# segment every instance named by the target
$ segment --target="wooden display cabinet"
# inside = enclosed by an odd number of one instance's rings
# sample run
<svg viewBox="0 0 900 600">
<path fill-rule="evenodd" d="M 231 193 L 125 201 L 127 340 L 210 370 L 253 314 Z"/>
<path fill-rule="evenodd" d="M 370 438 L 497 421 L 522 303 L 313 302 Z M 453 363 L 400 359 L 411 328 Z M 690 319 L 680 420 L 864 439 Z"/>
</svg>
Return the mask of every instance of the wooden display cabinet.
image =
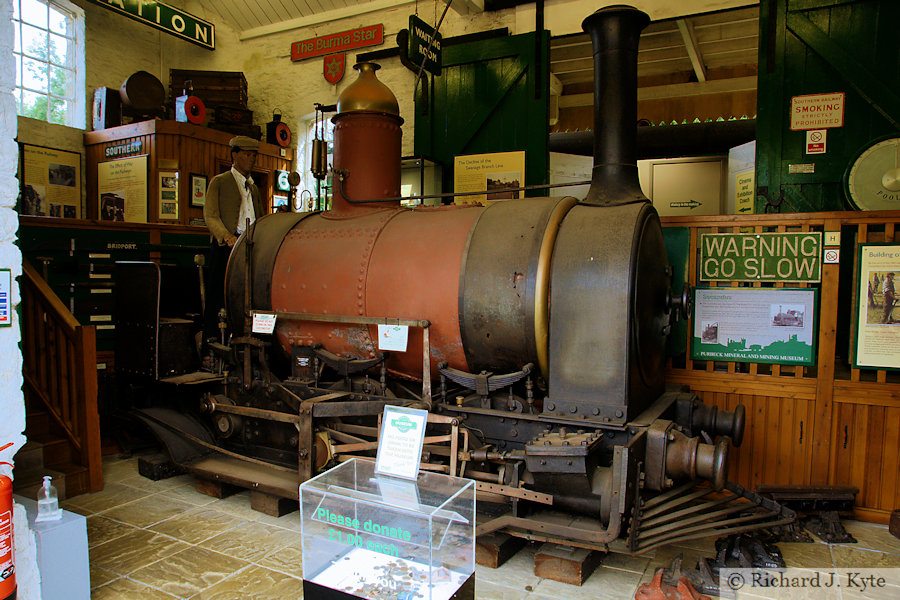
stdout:
<svg viewBox="0 0 900 600">
<path fill-rule="evenodd" d="M 148 155 L 147 192 L 147 223 L 198 224 L 203 215 L 203 208 L 191 205 L 191 174 L 205 176 L 208 182 L 217 174 L 230 168 L 231 160 L 229 142 L 233 134 L 177 121 L 151 120 L 112 128 L 84 133 L 86 153 L 86 219 L 100 219 L 100 196 L 98 188 L 98 165 L 108 161 L 144 155 Z M 268 211 L 271 210 L 277 170 L 290 170 L 294 156 L 294 150 L 260 141 L 259 155 L 252 173 Z M 179 174 L 177 219 L 161 219 L 159 213 L 159 174 L 173 170 Z"/>
</svg>

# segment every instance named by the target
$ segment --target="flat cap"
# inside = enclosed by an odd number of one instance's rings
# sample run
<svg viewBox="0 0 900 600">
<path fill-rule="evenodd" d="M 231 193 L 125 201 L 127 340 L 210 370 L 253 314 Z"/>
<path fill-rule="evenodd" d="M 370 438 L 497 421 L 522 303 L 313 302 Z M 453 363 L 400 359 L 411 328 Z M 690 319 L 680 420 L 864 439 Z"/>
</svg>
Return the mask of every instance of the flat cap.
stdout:
<svg viewBox="0 0 900 600">
<path fill-rule="evenodd" d="M 259 147 L 259 141 L 247 136 L 234 136 L 229 142 L 230 147 L 250 151 L 258 151 Z"/>
</svg>

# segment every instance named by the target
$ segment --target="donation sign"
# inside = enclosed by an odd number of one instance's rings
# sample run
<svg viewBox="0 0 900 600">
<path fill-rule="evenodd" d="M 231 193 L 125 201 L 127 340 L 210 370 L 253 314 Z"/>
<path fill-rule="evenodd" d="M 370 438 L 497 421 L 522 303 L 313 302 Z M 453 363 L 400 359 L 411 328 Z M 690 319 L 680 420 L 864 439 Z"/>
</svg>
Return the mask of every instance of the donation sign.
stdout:
<svg viewBox="0 0 900 600">
<path fill-rule="evenodd" d="M 382 421 L 375 468 L 375 474 L 386 475 L 415 480 L 418 476 L 428 412 L 423 410 L 392 406 L 385 406 Z"/>
</svg>

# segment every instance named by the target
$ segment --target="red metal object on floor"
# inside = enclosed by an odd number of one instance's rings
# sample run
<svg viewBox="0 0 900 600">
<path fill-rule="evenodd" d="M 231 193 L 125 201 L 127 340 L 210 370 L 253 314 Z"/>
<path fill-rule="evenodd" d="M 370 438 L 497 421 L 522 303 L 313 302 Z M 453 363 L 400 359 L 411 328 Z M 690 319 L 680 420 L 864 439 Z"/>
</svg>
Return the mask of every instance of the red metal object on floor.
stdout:
<svg viewBox="0 0 900 600">
<path fill-rule="evenodd" d="M 651 582 L 641 584 L 638 588 L 635 595 L 635 600 L 712 600 L 709 596 L 701 594 L 694 589 L 689 580 L 684 577 L 680 578 L 676 587 L 662 583 L 662 577 L 665 569 L 657 569 Z"/>
</svg>

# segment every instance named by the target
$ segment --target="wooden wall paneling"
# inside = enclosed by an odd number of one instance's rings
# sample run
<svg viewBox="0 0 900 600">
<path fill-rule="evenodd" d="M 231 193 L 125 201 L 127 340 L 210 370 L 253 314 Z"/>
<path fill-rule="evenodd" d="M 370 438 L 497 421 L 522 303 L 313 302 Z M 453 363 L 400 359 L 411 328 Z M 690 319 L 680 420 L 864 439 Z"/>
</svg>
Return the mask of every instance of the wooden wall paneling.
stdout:
<svg viewBox="0 0 900 600">
<path fill-rule="evenodd" d="M 868 227 L 866 223 L 857 225 L 856 240 L 857 243 L 865 243 L 868 238 Z M 851 318 L 851 328 L 850 337 L 851 343 L 855 339 L 858 328 L 858 324 L 855 318 Z M 852 367 L 852 359 L 851 362 L 851 381 L 860 381 L 860 369 Z M 853 282 L 857 281 L 859 265 L 856 256 L 853 257 Z M 854 284 L 851 291 L 851 307 L 857 307 L 857 291 Z M 855 353 L 855 347 L 850 350 L 851 360 Z"/>
<path fill-rule="evenodd" d="M 852 411 L 853 416 L 849 429 L 848 445 L 847 449 L 850 454 L 850 478 L 849 483 L 859 488 L 860 492 L 856 503 L 865 505 L 865 481 L 867 477 L 867 468 L 866 459 L 868 442 L 869 422 L 869 411 L 867 406 L 855 405 Z"/>
<path fill-rule="evenodd" d="M 850 475 L 850 466 L 846 450 L 849 445 L 850 435 L 850 428 L 853 416 L 853 404 L 837 403 L 834 410 L 835 418 L 831 424 L 832 452 L 829 462 L 829 468 L 830 472 L 829 483 L 848 482 Z"/>
<path fill-rule="evenodd" d="M 767 403 L 764 396 L 757 396 L 752 401 L 753 410 L 750 414 L 750 442 L 748 459 L 750 463 L 750 478 L 747 483 L 752 486 L 761 481 L 765 481 L 765 471 L 766 451 L 769 444 L 770 432 L 767 428 Z"/>
<path fill-rule="evenodd" d="M 157 179 L 159 170 L 158 165 L 161 155 L 160 155 L 164 145 L 161 134 L 157 133 L 151 137 L 150 144 L 150 151 L 148 160 L 147 213 L 147 223 L 160 223 L 161 221 L 158 216 L 158 183 Z"/>
<path fill-rule="evenodd" d="M 189 225 L 191 218 L 202 218 L 202 207 L 190 207 L 190 173 L 206 175 L 208 180 L 231 165 L 228 142 L 233 134 L 173 121 L 147 121 L 105 130 L 84 133 L 88 170 L 86 181 L 88 199 L 85 217 L 95 220 L 98 216 L 96 165 L 107 160 L 104 156 L 104 149 L 110 145 L 140 139 L 143 145 L 140 154 L 148 154 L 148 223 L 159 223 Z M 177 169 L 183 182 L 179 191 L 179 217 L 177 221 L 159 218 L 158 178 L 160 160 L 175 160 L 178 164 Z M 256 170 L 264 174 L 261 190 L 269 201 L 274 187 L 274 178 L 272 174 L 275 169 L 290 169 L 294 151 L 262 143 Z"/>
<path fill-rule="evenodd" d="M 751 478 L 751 467 L 752 463 L 751 456 L 752 450 L 748 435 L 750 430 L 745 428 L 745 437 L 740 448 L 732 448 L 730 459 L 731 458 L 734 469 L 734 475 L 735 481 L 742 482 L 749 485 Z M 752 401 L 752 397 L 744 394 L 736 394 L 730 396 L 727 410 L 735 410 L 738 404 L 743 404 L 748 412 L 753 411 Z"/>
<path fill-rule="evenodd" d="M 813 413 L 811 400 L 772 396 L 705 391 L 698 394 L 708 403 L 732 412 L 739 404 L 743 404 L 747 412 L 746 433 L 741 448 L 732 447 L 729 456 L 729 479 L 751 489 L 760 484 L 805 484 L 807 479 L 809 455 L 808 424 Z"/>
<path fill-rule="evenodd" d="M 813 445 L 812 468 L 810 475 L 810 484 L 826 484 L 828 477 L 829 438 L 828 434 L 832 417 L 833 385 L 835 376 L 836 326 L 838 319 L 838 305 L 840 265 L 822 263 L 822 278 L 819 297 L 818 339 L 816 403 L 817 407 L 813 433 Z M 840 229 L 840 220 L 827 218 L 824 222 L 824 231 L 835 231 Z"/>
<path fill-rule="evenodd" d="M 773 398 L 772 402 L 775 421 L 772 431 L 777 437 L 777 447 L 774 451 L 774 473 L 770 473 L 768 479 L 774 479 L 777 484 L 791 484 L 795 455 L 795 435 L 794 430 L 796 425 L 794 417 L 795 401 Z"/>
<path fill-rule="evenodd" d="M 885 407 L 884 419 L 883 454 L 882 484 L 877 503 L 878 508 L 888 511 L 900 508 L 900 467 L 898 467 L 898 457 L 900 457 L 900 407 Z"/>
<path fill-rule="evenodd" d="M 864 473 L 860 504 L 880 508 L 880 493 L 884 468 L 884 426 L 885 406 L 869 406 L 867 410 L 867 430 L 865 438 L 864 464 L 863 469 Z M 895 468 L 900 468 L 900 465 L 895 464 Z"/>
<path fill-rule="evenodd" d="M 752 362 L 743 374 L 740 369 L 709 368 L 707 360 L 693 364 L 686 360 L 684 367 L 669 367 L 668 382 L 688 386 L 707 402 L 732 411 L 739 402 L 744 404 L 748 414 L 746 439 L 741 448 L 734 448 L 729 457 L 730 479 L 751 488 L 759 483 L 829 483 L 859 486 L 857 516 L 884 523 L 890 511 L 900 505 L 900 473 L 897 468 L 900 451 L 900 387 L 883 368 L 877 372 L 877 381 L 860 381 L 859 369 L 847 379 L 836 379 L 836 324 L 838 320 L 837 292 L 841 283 L 855 287 L 855 281 L 842 281 L 838 265 L 823 265 L 823 279 L 820 285 L 820 309 L 817 340 L 817 366 L 807 368 L 758 366 Z M 664 217 L 663 226 L 689 227 L 692 239 L 690 273 L 692 284 L 697 284 L 696 244 L 700 233 L 750 225 L 755 231 L 845 231 L 849 236 L 858 231 L 858 241 L 892 242 L 897 235 L 898 211 L 778 215 L 687 217 Z M 789 284 L 783 287 L 813 287 L 809 284 Z"/>
</svg>

